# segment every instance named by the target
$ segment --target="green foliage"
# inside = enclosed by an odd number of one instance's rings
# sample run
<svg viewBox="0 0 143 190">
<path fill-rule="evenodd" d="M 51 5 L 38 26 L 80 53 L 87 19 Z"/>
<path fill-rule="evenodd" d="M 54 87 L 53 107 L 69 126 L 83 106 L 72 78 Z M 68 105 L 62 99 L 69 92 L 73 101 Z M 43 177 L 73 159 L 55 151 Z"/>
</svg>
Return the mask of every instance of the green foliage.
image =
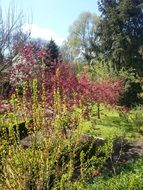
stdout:
<svg viewBox="0 0 143 190">
<path fill-rule="evenodd" d="M 91 67 L 90 72 L 93 80 L 99 81 L 110 80 L 112 79 L 114 81 L 116 78 L 117 80 L 117 75 L 114 70 L 111 63 L 109 61 L 109 63 L 102 61 L 98 61 L 95 59 L 94 58 L 91 62 Z"/>
<path fill-rule="evenodd" d="M 140 77 L 136 73 L 133 69 L 126 70 L 122 69 L 119 73 L 119 77 L 123 80 L 124 84 L 124 93 L 122 98 L 120 99 L 119 103 L 122 105 L 126 105 L 128 107 L 134 106 L 142 103 L 141 92 L 143 91 L 142 86 L 142 81 Z"/>
<path fill-rule="evenodd" d="M 63 61 L 66 62 L 71 63 L 76 62 L 74 61 L 76 56 L 75 53 L 76 53 L 72 48 L 68 40 L 65 40 L 60 48 L 61 56 Z"/>
<path fill-rule="evenodd" d="M 143 74 L 143 61 L 142 57 L 143 37 L 143 16 L 141 0 L 100 0 L 99 7 L 102 13 L 102 15 L 98 29 L 99 39 L 96 35 L 96 29 L 99 19 L 97 16 L 88 12 L 82 13 L 79 17 L 73 24 L 70 31 L 70 35 L 63 47 L 63 57 L 68 61 L 74 60 L 75 64 L 73 66 L 78 76 L 84 70 L 88 77 L 89 70 L 92 81 L 85 77 L 81 82 L 81 92 L 78 94 L 80 88 L 77 86 L 76 79 L 70 72 L 67 67 L 63 67 L 64 69 L 63 75 L 59 78 L 60 70 L 57 70 L 55 78 L 47 78 L 46 84 L 51 83 L 48 87 L 49 92 L 53 81 L 55 85 L 52 92 L 51 102 L 49 99 L 50 94 L 46 94 L 46 88 L 43 83 L 39 91 L 38 85 L 40 81 L 30 79 L 29 83 L 25 82 L 19 89 L 15 89 L 15 93 L 7 100 L 8 104 L 5 113 L 0 114 L 0 189 L 5 190 L 63 190 L 67 189 L 72 190 L 94 189 L 101 190 L 143 190 L 143 159 L 141 158 L 132 163 L 123 162 L 121 155 L 123 150 L 124 140 L 134 140 L 141 137 L 143 130 L 143 111 L 141 106 L 128 111 L 119 106 L 120 111 L 103 104 L 109 99 L 114 97 L 114 89 L 117 91 L 118 85 L 110 85 L 114 88 L 103 88 L 100 81 L 114 81 L 120 78 L 124 83 L 124 95 L 120 101 L 120 105 L 125 105 L 131 107 L 141 103 L 142 82 L 139 75 Z M 47 66 L 52 63 L 51 67 L 59 60 L 59 48 L 52 39 L 47 45 L 47 54 L 45 59 Z M 98 89 L 102 88 L 99 97 L 102 103 L 97 103 L 98 100 L 88 102 L 89 94 L 88 88 L 91 83 L 94 83 L 95 90 L 91 93 L 98 96 Z M 73 92 L 74 90 L 68 93 L 68 88 L 71 87 L 72 78 L 75 83 L 72 84 L 76 87 L 77 91 Z M 75 62 L 79 59 L 81 63 L 86 60 L 91 67 L 89 69 L 87 64 L 82 65 Z M 87 94 L 86 104 L 82 104 L 82 95 Z M 107 89 L 110 93 L 102 99 L 102 96 Z M 68 72 L 67 85 L 64 76 L 66 70 Z M 27 50 L 25 55 L 33 61 Z M 71 103 L 71 92 L 76 95 L 73 95 L 73 103 Z M 78 105 L 75 98 L 77 94 L 79 99 Z M 118 149 L 118 153 L 116 156 L 115 145 Z M 62 87 L 66 91 L 61 92 Z"/>
<path fill-rule="evenodd" d="M 99 36 L 101 45 L 101 49 L 106 60 L 111 60 L 113 65 L 114 70 L 119 70 L 123 67 L 127 68 L 131 68 L 131 67 L 137 70 L 139 74 L 143 74 L 143 60 L 141 55 L 140 50 L 143 44 L 143 17 L 142 4 L 142 0 L 122 0 L 116 1 L 100 0 L 99 3 L 99 9 L 101 12 L 101 19 L 98 28 L 98 32 L 97 32 Z"/>
<path fill-rule="evenodd" d="M 85 182 L 94 180 L 92 175 L 93 170 L 101 168 L 111 154 L 112 145 L 112 141 L 108 141 L 102 146 L 97 146 L 92 135 L 84 134 L 88 128 L 92 128 L 92 124 L 84 116 L 84 106 L 80 104 L 80 108 L 75 105 L 69 110 L 61 99 L 58 90 L 55 90 L 52 111 L 49 116 L 45 116 L 50 107 L 47 107 L 43 90 L 41 93 L 42 98 L 40 100 L 39 97 L 37 87 L 37 82 L 35 79 L 31 84 L 32 95 L 31 100 L 25 96 L 27 86 L 25 82 L 23 89 L 23 96 L 19 96 L 18 93 L 14 94 L 9 101 L 9 105 L 10 109 L 8 109 L 7 113 L 0 117 L 0 125 L 3 126 L 1 133 L 0 154 L 1 159 L 0 166 L 1 173 L 0 180 L 1 188 L 4 190 L 8 189 L 19 190 L 33 189 L 37 190 L 56 189 L 64 189 L 70 186 L 74 189 L 84 189 L 85 185 Z M 27 130 L 27 135 L 29 135 L 28 145 L 23 145 L 23 139 L 20 138 L 21 120 L 24 120 L 24 125 Z M 100 152 L 102 155 L 99 159 Z"/>
<path fill-rule="evenodd" d="M 125 137 L 128 139 L 135 141 L 139 139 L 142 139 L 143 125 L 143 110 L 142 106 L 134 107 L 136 108 L 126 111 L 119 111 L 112 109 L 106 108 L 102 106 L 101 111 L 102 109 L 102 113 L 100 121 L 96 119 L 96 124 L 95 129 L 97 129 L 97 132 L 96 130 L 91 130 L 91 133 L 94 134 L 95 132 L 96 131 L 96 135 L 106 138 L 110 137 L 114 139 L 117 138 L 121 137 Z"/>
<path fill-rule="evenodd" d="M 142 78 L 137 74 L 136 70 L 131 68 L 129 69 L 122 68 L 119 72 L 117 72 L 113 69 L 112 64 L 111 62 L 107 62 L 101 61 L 103 62 L 99 62 L 96 60 L 92 60 L 92 66 L 90 70 L 90 74 L 93 80 L 100 81 L 107 80 L 114 80 L 112 81 L 119 79 L 123 82 L 123 93 L 119 101 L 119 105 L 123 106 L 127 106 L 129 108 L 143 103 L 142 93 L 143 91 L 143 87 Z"/>
<path fill-rule="evenodd" d="M 102 106 L 101 109 L 102 110 L 101 119 L 97 119 L 97 115 L 95 114 L 96 106 L 95 104 L 90 105 L 89 114 L 88 118 L 84 118 L 84 108 L 81 104 L 80 107 L 74 105 L 73 109 L 69 111 L 61 100 L 58 91 L 54 94 L 53 116 L 48 118 L 48 121 L 45 117 L 45 110 L 43 110 L 44 102 L 39 102 L 37 94 L 37 85 L 36 81 L 33 81 L 32 88 L 33 93 L 32 98 L 32 102 L 27 102 L 28 100 L 24 96 L 22 100 L 18 95 L 14 95 L 10 101 L 13 111 L 9 110 L 8 113 L 0 118 L 1 126 L 9 125 L 8 126 L 10 138 L 4 138 L 8 136 L 5 132 L 0 144 L 0 154 L 1 158 L 0 169 L 1 171 L 0 182 L 2 190 L 11 189 L 18 190 L 33 189 L 37 190 L 52 189 L 69 189 L 73 190 L 94 189 L 130 189 L 141 190 L 143 186 L 142 179 L 142 161 L 141 159 L 132 164 L 123 165 L 121 168 L 114 166 L 115 172 L 117 169 L 117 175 L 114 175 L 110 170 L 104 170 L 105 163 L 111 156 L 113 152 L 113 141 L 121 137 L 125 137 L 125 132 L 127 128 L 134 131 L 137 125 L 137 130 L 139 133 L 141 128 L 138 128 L 141 124 L 142 118 L 142 108 L 135 109 L 130 113 L 120 116 L 116 110 Z M 25 149 L 22 145 L 20 140 L 13 129 L 13 125 L 19 123 L 19 115 L 24 109 L 24 117 L 27 122 L 26 126 L 28 129 L 28 121 L 30 117 L 33 121 L 33 131 L 29 130 L 30 140 L 31 147 Z M 106 143 L 100 146 L 92 141 L 88 144 L 88 139 L 83 139 L 83 134 L 105 137 Z M 27 108 L 28 105 L 32 105 L 32 114 L 29 118 L 29 114 Z"/>
<path fill-rule="evenodd" d="M 80 74 L 84 69 L 87 65 L 80 63 L 76 63 L 76 62 L 72 64 L 72 69 L 73 67 L 74 72 L 77 76 L 80 75 Z"/>
<path fill-rule="evenodd" d="M 70 53 L 71 51 L 74 56 L 75 61 L 77 60 L 81 62 L 86 62 L 89 64 L 91 60 L 97 56 L 98 46 L 97 42 L 96 41 L 96 30 L 99 20 L 99 19 L 96 15 L 89 12 L 84 12 L 79 15 L 78 19 L 74 22 L 70 28 L 69 32 L 69 36 L 67 42 L 65 43 L 69 44 L 70 48 Z"/>
<path fill-rule="evenodd" d="M 130 118 L 132 126 L 132 129 L 140 133 L 142 133 L 143 131 L 143 111 L 142 107 L 137 107 L 129 113 L 131 114 Z"/>
<path fill-rule="evenodd" d="M 50 60 L 48 60 L 49 64 L 51 62 L 57 61 L 59 57 L 59 48 L 55 42 L 53 42 L 55 41 L 51 39 L 47 45 L 46 44 L 47 51 L 47 55 L 49 52 L 50 56 Z"/>
<path fill-rule="evenodd" d="M 143 159 L 139 159 L 139 160 L 133 163 L 129 164 L 128 164 L 122 168 L 122 172 L 118 175 L 107 179 L 105 179 L 101 177 L 96 179 L 94 184 L 92 185 L 90 185 L 85 189 L 90 190 L 126 190 L 142 190 L 143 188 L 143 180 L 142 182 L 143 174 Z"/>
<path fill-rule="evenodd" d="M 120 117 L 117 111 L 105 106 L 101 104 L 100 110 L 101 112 L 101 119 L 97 119 L 97 105 L 92 102 L 86 107 L 80 103 L 78 107 L 75 103 L 70 109 L 66 105 L 66 99 L 60 97 L 59 88 L 55 89 L 53 97 L 53 105 L 49 105 L 46 101 L 44 86 L 39 97 L 38 85 L 37 80 L 33 80 L 29 85 L 31 85 L 31 96 L 26 96 L 28 85 L 26 82 L 22 85 L 23 91 L 22 95 L 19 95 L 18 88 L 9 101 L 9 107 L 5 114 L 0 115 L 0 126 L 3 126 L 0 130 L 1 139 L 0 144 L 0 170 L 1 174 L 0 179 L 0 189 L 5 190 L 9 189 L 20 190 L 34 189 L 35 190 L 58 189 L 62 190 L 67 189 L 75 190 L 92 189 L 110 189 L 132 189 L 138 187 L 139 190 L 142 186 L 142 181 L 141 183 L 142 174 L 136 165 L 130 169 L 130 173 L 126 173 L 129 169 L 123 168 L 119 169 L 117 164 L 113 162 L 111 165 L 111 169 L 105 168 L 108 160 L 111 159 L 114 152 L 114 143 L 115 141 L 124 137 L 130 127 L 130 130 L 140 132 L 142 123 L 142 117 L 141 110 L 133 110 L 133 113 L 126 114 L 122 112 Z M 21 122 L 23 122 L 29 136 L 29 145 L 23 146 L 23 138 L 21 141 L 20 130 L 22 127 Z"/>
</svg>

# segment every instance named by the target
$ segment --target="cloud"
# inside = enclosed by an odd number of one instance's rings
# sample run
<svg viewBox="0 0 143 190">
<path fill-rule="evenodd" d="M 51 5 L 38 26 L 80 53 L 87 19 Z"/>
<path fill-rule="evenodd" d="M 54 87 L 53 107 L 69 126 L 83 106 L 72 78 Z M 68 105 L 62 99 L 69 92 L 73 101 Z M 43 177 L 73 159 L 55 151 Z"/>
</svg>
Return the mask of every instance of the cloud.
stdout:
<svg viewBox="0 0 143 190">
<path fill-rule="evenodd" d="M 24 24 L 22 28 L 24 32 L 32 31 L 31 32 L 31 36 L 35 38 L 41 38 L 46 40 L 50 40 L 51 38 L 59 45 L 63 44 L 62 43 L 65 39 L 57 34 L 57 33 L 54 32 L 48 28 L 42 28 L 34 24 Z"/>
</svg>

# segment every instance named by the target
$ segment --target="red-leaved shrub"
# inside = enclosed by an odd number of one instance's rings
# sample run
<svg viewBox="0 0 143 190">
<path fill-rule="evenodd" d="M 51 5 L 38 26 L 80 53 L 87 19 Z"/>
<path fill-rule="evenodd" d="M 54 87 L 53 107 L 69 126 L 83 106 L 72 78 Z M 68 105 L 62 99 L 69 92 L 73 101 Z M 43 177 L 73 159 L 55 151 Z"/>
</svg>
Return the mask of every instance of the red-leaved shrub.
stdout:
<svg viewBox="0 0 143 190">
<path fill-rule="evenodd" d="M 48 104 L 52 106 L 54 93 L 57 89 L 59 93 L 61 98 L 61 100 L 65 101 L 69 107 L 76 103 L 78 104 L 81 103 L 85 105 L 89 102 L 94 101 L 98 103 L 102 103 L 112 105 L 116 105 L 120 96 L 122 92 L 122 81 L 118 80 L 113 82 L 111 81 L 101 81 L 103 82 L 92 81 L 87 73 L 82 73 L 79 78 L 75 74 L 71 66 L 67 64 L 62 63 L 59 61 L 54 62 L 51 64 L 51 68 L 47 67 L 44 61 L 46 61 L 47 57 L 45 49 L 43 48 L 36 50 L 30 45 L 26 45 L 24 49 L 18 53 L 19 55 L 13 64 L 9 73 L 10 77 L 10 82 L 12 86 L 22 85 L 24 81 L 30 82 L 35 78 L 38 82 L 38 89 L 40 94 L 44 86 L 46 94 L 46 99 Z"/>
</svg>

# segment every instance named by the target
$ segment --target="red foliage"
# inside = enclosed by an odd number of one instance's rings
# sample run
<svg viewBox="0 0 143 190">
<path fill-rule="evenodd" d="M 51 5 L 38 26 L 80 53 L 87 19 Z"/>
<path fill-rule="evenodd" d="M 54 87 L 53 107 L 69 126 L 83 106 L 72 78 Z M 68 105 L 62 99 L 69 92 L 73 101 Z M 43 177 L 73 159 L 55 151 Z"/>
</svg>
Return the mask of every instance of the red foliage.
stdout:
<svg viewBox="0 0 143 190">
<path fill-rule="evenodd" d="M 88 75 L 87 74 L 83 74 L 79 79 L 79 91 L 81 94 L 84 100 L 85 101 L 86 101 L 90 100 L 95 101 L 99 103 L 102 103 L 111 105 L 115 105 L 118 101 L 122 93 L 123 89 L 122 82 L 121 80 L 114 81 L 101 81 L 103 82 L 92 81 L 90 80 Z"/>
<path fill-rule="evenodd" d="M 19 52 L 20 58 L 17 62 L 11 69 L 10 76 L 10 80 L 11 84 L 20 84 L 24 81 L 30 81 L 33 79 L 37 79 L 39 84 L 39 90 L 42 90 L 43 85 L 46 89 L 47 103 L 52 104 L 54 92 L 57 88 L 59 92 L 62 99 L 66 100 L 66 103 L 70 106 L 76 102 L 77 104 L 82 103 L 85 105 L 90 101 L 94 101 L 100 103 L 108 104 L 113 106 L 117 103 L 120 96 L 122 92 L 122 81 L 118 80 L 114 82 L 110 81 L 105 81 L 99 82 L 95 81 L 91 81 L 87 73 L 83 73 L 78 79 L 70 65 L 59 62 L 56 62 L 56 64 L 51 64 L 51 67 L 55 66 L 51 73 L 51 69 L 44 64 L 44 62 L 47 58 L 47 56 L 44 48 L 33 49 L 33 46 L 28 44 L 23 50 Z"/>
<path fill-rule="evenodd" d="M 99 83 L 95 81 L 93 84 L 93 91 L 95 94 L 94 100 L 100 103 L 100 102 L 111 105 L 115 105 L 118 101 L 122 93 L 122 81 L 120 80 L 118 80 L 113 82 L 111 81 L 103 81 Z"/>
<path fill-rule="evenodd" d="M 68 103 L 70 107 L 73 104 L 74 100 L 74 94 L 77 92 L 78 82 L 77 78 L 73 71 L 73 70 L 69 65 L 61 63 L 58 63 L 56 66 L 55 72 L 54 74 L 50 72 L 50 71 L 46 69 L 45 72 L 43 80 L 41 82 L 44 86 L 46 90 L 47 94 L 47 101 L 48 103 L 52 103 L 53 99 L 53 95 L 56 89 L 57 90 L 58 90 L 62 99 Z"/>
</svg>

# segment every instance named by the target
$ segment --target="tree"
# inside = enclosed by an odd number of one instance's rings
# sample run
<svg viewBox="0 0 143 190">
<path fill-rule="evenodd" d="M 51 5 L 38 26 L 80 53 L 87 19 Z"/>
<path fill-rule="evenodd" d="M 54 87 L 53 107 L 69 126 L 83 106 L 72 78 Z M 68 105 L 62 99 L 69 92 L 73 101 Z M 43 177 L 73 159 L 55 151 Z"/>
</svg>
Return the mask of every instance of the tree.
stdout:
<svg viewBox="0 0 143 190">
<path fill-rule="evenodd" d="M 77 60 L 77 58 L 83 59 L 83 61 L 87 61 L 89 64 L 91 60 L 97 56 L 97 52 L 98 48 L 96 38 L 96 30 L 99 19 L 96 15 L 89 12 L 84 12 L 79 15 L 78 19 L 74 22 L 70 28 L 69 32 L 69 36 L 67 40 L 69 45 L 71 46 L 71 51 Z"/>
<path fill-rule="evenodd" d="M 48 55 L 49 53 L 50 55 L 50 62 L 53 62 L 58 60 L 59 56 L 59 48 L 55 42 L 55 41 L 51 39 L 47 45 L 46 46 Z M 48 56 L 49 58 L 49 55 Z"/>
<path fill-rule="evenodd" d="M 30 32 L 26 34 L 23 33 L 23 13 L 21 10 L 20 12 L 16 12 L 15 7 L 10 5 L 9 8 L 5 14 L 3 14 L 3 11 L 1 5 L 0 6 L 0 94 L 3 95 L 8 93 L 5 91 L 9 91 L 9 78 L 8 74 L 9 70 L 9 67 L 12 66 L 14 58 L 18 53 L 20 49 L 23 49 L 25 41 L 29 38 Z"/>
<path fill-rule="evenodd" d="M 143 61 L 141 53 L 141 49 L 143 46 L 143 0 L 101 0 L 97 3 L 99 3 L 99 9 L 101 12 L 101 18 L 100 22 L 98 26 L 98 31 L 97 33 L 100 39 L 101 47 L 105 60 L 109 60 L 111 61 L 114 68 L 114 69 L 119 70 L 123 67 L 127 69 L 131 68 L 136 69 L 136 70 L 139 74 L 143 74 Z"/>
<path fill-rule="evenodd" d="M 71 63 L 75 61 L 75 57 L 76 57 L 74 54 L 73 49 L 70 45 L 68 40 L 65 40 L 60 48 L 61 56 L 63 61 L 66 62 Z"/>
<path fill-rule="evenodd" d="M 0 73 L 10 66 L 12 64 L 12 60 L 14 57 L 16 52 L 14 50 L 14 45 L 18 45 L 19 43 L 19 48 L 21 44 L 22 46 L 23 41 L 27 40 L 25 39 L 26 35 L 24 35 L 22 31 L 23 21 L 22 23 L 23 17 L 23 13 L 21 12 L 17 14 L 16 13 L 15 9 L 12 7 L 9 8 L 6 15 L 3 15 L 3 12 L 1 6 L 0 8 Z"/>
</svg>

